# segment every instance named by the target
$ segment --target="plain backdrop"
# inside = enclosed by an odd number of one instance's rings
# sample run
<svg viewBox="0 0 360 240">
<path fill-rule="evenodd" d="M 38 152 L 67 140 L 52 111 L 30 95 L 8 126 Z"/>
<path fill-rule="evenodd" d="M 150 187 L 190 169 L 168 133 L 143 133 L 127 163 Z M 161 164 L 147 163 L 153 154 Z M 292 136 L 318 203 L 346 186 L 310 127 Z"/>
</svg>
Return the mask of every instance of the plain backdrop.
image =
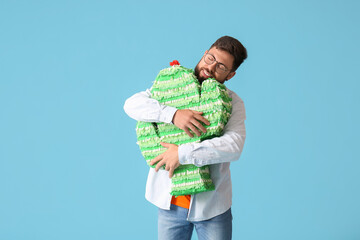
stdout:
<svg viewBox="0 0 360 240">
<path fill-rule="evenodd" d="M 233 240 L 360 240 L 360 182 L 359 127 L 360 5 L 359 1 L 322 0 L 172 1 L 16 1 L 0 0 L 0 240 L 157 239 L 157 209 L 145 200 L 144 195 L 148 168 L 136 143 L 135 122 L 123 112 L 124 101 L 133 94 L 150 87 L 158 72 L 176 58 L 185 67 L 193 68 L 214 41 L 225 34 L 240 40 L 248 50 L 248 58 L 238 70 L 236 76 L 225 84 L 245 101 L 247 119 L 246 123 L 247 135 L 244 150 L 239 160 L 231 164 L 233 187 Z"/>
</svg>

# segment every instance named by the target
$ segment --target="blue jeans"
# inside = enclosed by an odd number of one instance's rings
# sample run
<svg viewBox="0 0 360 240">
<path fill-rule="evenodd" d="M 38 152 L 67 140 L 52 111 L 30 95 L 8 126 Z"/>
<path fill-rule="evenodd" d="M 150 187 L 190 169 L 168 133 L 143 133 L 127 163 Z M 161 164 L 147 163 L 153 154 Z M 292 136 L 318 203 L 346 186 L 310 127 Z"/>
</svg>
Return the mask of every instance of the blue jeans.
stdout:
<svg viewBox="0 0 360 240">
<path fill-rule="evenodd" d="M 208 220 L 202 221 L 192 222 L 187 220 L 188 209 L 182 208 L 172 204 L 170 210 L 159 209 L 158 216 L 158 240 L 190 240 L 191 238 L 194 226 L 196 230 L 197 234 L 199 240 L 230 240 L 232 237 L 232 218 L 231 209 L 222 214 Z"/>
</svg>

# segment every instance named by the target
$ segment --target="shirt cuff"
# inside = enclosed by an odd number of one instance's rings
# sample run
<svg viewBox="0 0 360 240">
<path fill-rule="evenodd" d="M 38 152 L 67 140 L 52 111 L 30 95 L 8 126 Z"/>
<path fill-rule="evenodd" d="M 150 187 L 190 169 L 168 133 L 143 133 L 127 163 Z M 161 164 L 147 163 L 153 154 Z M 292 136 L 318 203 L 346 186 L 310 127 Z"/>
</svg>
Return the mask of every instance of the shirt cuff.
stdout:
<svg viewBox="0 0 360 240">
<path fill-rule="evenodd" d="M 178 109 L 173 107 L 167 106 L 163 108 L 161 113 L 160 116 L 160 122 L 171 123 L 172 123 L 173 117 L 175 113 Z"/>
<path fill-rule="evenodd" d="M 195 158 L 193 154 L 190 153 L 193 151 L 194 146 L 191 144 L 183 144 L 185 145 L 180 145 L 178 149 L 179 161 L 181 165 L 192 164 L 194 164 L 195 160 Z"/>
</svg>

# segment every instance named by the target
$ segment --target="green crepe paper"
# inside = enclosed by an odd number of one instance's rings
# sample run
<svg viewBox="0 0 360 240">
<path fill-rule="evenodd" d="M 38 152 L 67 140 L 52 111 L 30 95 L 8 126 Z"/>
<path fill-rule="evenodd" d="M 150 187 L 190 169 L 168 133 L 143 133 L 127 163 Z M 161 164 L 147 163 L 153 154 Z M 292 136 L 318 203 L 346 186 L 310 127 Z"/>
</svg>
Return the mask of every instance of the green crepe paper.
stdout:
<svg viewBox="0 0 360 240">
<path fill-rule="evenodd" d="M 160 71 L 151 89 L 152 98 L 158 100 L 161 104 L 175 107 L 178 109 L 190 109 L 202 112 L 204 117 L 209 120 L 210 126 L 203 124 L 207 131 L 199 137 L 195 135 L 192 139 L 182 130 L 172 124 L 164 123 L 153 123 L 138 121 L 136 129 L 139 147 L 147 163 L 151 168 L 156 166 L 150 166 L 150 161 L 168 149 L 160 145 L 160 142 L 170 143 L 179 145 L 192 143 L 215 137 L 220 136 L 231 114 L 231 99 L 224 85 L 213 79 L 207 79 L 200 85 L 192 70 L 178 65 L 176 65 Z M 172 178 L 171 195 L 175 196 L 186 195 L 190 195 L 202 192 L 214 190 L 215 187 L 211 179 L 209 166 L 197 167 L 189 163 L 188 165 L 181 165 L 175 170 Z"/>
</svg>

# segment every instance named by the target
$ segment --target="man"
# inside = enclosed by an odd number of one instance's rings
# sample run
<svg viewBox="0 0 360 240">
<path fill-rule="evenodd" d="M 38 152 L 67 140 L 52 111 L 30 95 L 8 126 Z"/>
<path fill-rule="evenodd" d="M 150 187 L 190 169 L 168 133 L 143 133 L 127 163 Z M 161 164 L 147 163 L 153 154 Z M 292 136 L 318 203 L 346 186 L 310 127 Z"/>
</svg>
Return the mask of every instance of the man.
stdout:
<svg viewBox="0 0 360 240">
<path fill-rule="evenodd" d="M 231 212 L 232 190 L 230 172 L 230 162 L 239 159 L 245 140 L 245 110 L 243 101 L 233 92 L 228 89 L 232 102 L 232 113 L 221 137 L 206 140 L 200 143 L 195 143 L 178 146 L 174 144 L 162 143 L 163 146 L 167 148 L 166 152 L 153 159 L 150 164 L 158 163 L 155 169 L 150 168 L 146 187 L 146 199 L 159 208 L 158 219 L 158 239 L 191 239 L 194 225 L 199 239 L 216 239 L 223 240 L 232 238 L 232 217 Z M 207 132 L 201 123 L 210 124 L 199 112 L 187 109 L 179 110 L 175 108 L 162 105 L 151 97 L 150 89 L 134 95 L 125 101 L 124 111 L 131 117 L 139 121 L 172 123 L 187 133 L 191 137 L 195 134 L 200 136 L 201 132 Z M 247 57 L 247 51 L 239 41 L 229 36 L 225 36 L 220 38 L 206 51 L 197 65 L 194 72 L 200 83 L 208 78 L 214 78 L 221 83 L 230 80 L 235 74 L 238 67 Z M 215 185 L 215 190 L 196 194 L 191 196 L 182 196 L 175 198 L 170 195 L 171 178 L 175 169 L 182 164 L 193 164 L 197 166 L 209 165 L 212 179 Z M 165 164 L 165 170 L 158 169 Z"/>
</svg>

